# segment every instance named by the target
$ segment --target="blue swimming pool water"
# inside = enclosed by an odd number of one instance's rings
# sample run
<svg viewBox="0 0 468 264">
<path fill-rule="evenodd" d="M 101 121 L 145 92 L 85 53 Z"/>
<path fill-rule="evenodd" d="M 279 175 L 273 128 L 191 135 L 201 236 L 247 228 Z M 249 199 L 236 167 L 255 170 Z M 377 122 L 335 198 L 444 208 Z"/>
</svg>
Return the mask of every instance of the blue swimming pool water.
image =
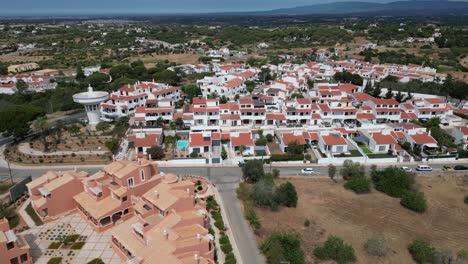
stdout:
<svg viewBox="0 0 468 264">
<path fill-rule="evenodd" d="M 177 148 L 179 149 L 183 149 L 187 147 L 188 147 L 188 141 L 186 140 L 179 140 L 177 143 Z"/>
</svg>

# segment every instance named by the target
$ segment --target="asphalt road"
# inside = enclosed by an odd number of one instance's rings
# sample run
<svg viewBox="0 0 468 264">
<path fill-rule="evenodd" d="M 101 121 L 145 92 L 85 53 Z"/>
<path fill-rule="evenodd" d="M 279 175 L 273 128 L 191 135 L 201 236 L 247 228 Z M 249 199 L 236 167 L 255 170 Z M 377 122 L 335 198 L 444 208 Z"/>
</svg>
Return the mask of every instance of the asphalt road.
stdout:
<svg viewBox="0 0 468 264">
<path fill-rule="evenodd" d="M 242 259 L 242 263 L 246 264 L 255 263 L 265 263 L 264 259 L 260 252 L 256 243 L 254 235 L 245 219 L 235 192 L 242 175 L 241 168 L 237 167 L 160 167 L 161 172 L 178 174 L 179 175 L 194 175 L 206 177 L 212 181 L 216 186 L 220 194 L 226 208 L 226 212 L 230 225 L 229 227 L 232 231 Z M 264 170 L 269 173 L 270 169 L 276 168 L 280 170 L 282 176 L 296 176 L 301 175 L 301 169 L 307 167 L 313 167 L 316 172 L 309 177 L 327 176 L 329 167 L 325 166 L 298 165 L 300 166 L 271 166 L 267 165 Z M 12 174 L 15 180 L 19 180 L 30 175 L 38 177 L 50 169 L 38 168 L 31 169 L 13 169 Z M 9 180 L 9 173 L 8 168 L 0 167 L 0 180 Z M 92 174 L 100 170 L 100 168 L 89 168 L 76 166 L 78 170 L 86 171 Z M 440 171 L 444 164 L 431 164 L 435 172 Z M 53 170 L 70 170 L 70 168 L 60 168 L 58 167 Z M 366 166 L 366 170 L 370 170 L 370 166 Z M 409 166 L 413 168 L 417 165 Z M 337 167 L 338 171 L 341 168 Z"/>
</svg>

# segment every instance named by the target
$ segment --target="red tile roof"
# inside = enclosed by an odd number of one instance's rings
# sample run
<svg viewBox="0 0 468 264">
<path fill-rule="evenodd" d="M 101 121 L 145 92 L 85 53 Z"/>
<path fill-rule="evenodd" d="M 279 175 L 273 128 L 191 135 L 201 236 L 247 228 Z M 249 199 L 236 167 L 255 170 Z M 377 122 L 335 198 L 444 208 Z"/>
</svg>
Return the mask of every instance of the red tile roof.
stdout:
<svg viewBox="0 0 468 264">
<path fill-rule="evenodd" d="M 248 146 L 252 146 L 254 145 L 254 141 L 251 137 L 251 134 L 249 133 L 239 133 L 239 136 L 237 137 L 231 136 L 231 142 L 232 146 L 242 146 L 240 145 Z"/>
<path fill-rule="evenodd" d="M 190 138 L 189 145 L 192 147 L 207 146 L 211 146 L 211 137 L 207 138 L 205 138 L 204 139 L 203 134 L 199 133 L 192 133 L 194 134 L 190 134 Z"/>
<path fill-rule="evenodd" d="M 303 135 L 295 135 L 292 133 L 283 133 L 282 136 L 282 140 L 285 145 L 287 145 L 291 143 L 296 142 L 300 145 L 304 145 L 306 144 L 305 139 Z"/>
<path fill-rule="evenodd" d="M 347 145 L 346 141 L 342 136 L 340 133 L 329 133 L 331 134 L 321 136 L 326 145 Z"/>
<path fill-rule="evenodd" d="M 139 138 L 134 134 L 128 136 L 128 140 L 134 142 L 135 147 L 150 147 L 159 145 L 158 143 L 159 139 L 161 136 L 161 134 L 155 134 L 153 133 L 149 134 L 149 133 L 144 135 L 146 136 L 142 138 Z"/>
<path fill-rule="evenodd" d="M 421 132 L 410 136 L 416 144 L 420 145 L 427 144 L 437 144 L 437 141 L 428 134 L 425 132 Z"/>
<path fill-rule="evenodd" d="M 371 135 L 373 139 L 376 143 L 376 144 L 380 145 L 395 144 L 397 143 L 395 139 L 389 134 L 377 133 L 372 133 Z"/>
</svg>

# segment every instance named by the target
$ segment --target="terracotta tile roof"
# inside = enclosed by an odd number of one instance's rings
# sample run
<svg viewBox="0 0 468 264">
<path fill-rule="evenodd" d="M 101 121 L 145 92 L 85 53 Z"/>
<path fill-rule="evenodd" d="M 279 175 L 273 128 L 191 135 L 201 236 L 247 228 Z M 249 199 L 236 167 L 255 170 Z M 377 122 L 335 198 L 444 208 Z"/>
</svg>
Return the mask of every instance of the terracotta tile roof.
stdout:
<svg viewBox="0 0 468 264">
<path fill-rule="evenodd" d="M 304 145 L 306 144 L 305 139 L 303 135 L 294 135 L 294 133 L 283 133 L 282 136 L 282 140 L 285 145 L 287 145 L 293 142 L 297 142 L 300 145 Z"/>
<path fill-rule="evenodd" d="M 232 146 L 243 146 L 241 145 L 248 146 L 252 146 L 254 145 L 254 141 L 252 138 L 250 133 L 246 132 L 247 133 L 238 133 L 240 134 L 236 137 L 231 135 L 231 142 Z"/>
<path fill-rule="evenodd" d="M 374 114 L 368 113 L 358 113 L 356 116 L 357 119 L 374 119 L 376 118 Z"/>
<path fill-rule="evenodd" d="M 468 127 L 464 126 L 459 126 L 457 127 L 464 135 L 468 135 Z"/>
<path fill-rule="evenodd" d="M 378 132 L 380 133 L 372 133 L 371 135 L 373 139 L 376 143 L 376 144 L 380 145 L 389 144 L 395 144 L 397 143 L 395 139 L 389 134 L 385 134 Z"/>
<path fill-rule="evenodd" d="M 331 134 L 321 136 L 326 145 L 347 145 L 346 141 L 342 136 L 340 133 L 329 133 Z"/>
<path fill-rule="evenodd" d="M 238 78 L 234 79 L 233 79 L 229 81 L 224 84 L 225 87 L 230 88 L 236 87 L 242 84 L 243 82 L 243 80 Z"/>
<path fill-rule="evenodd" d="M 254 102 L 252 98 L 244 97 L 242 98 L 240 98 L 239 101 L 240 104 L 254 104 Z"/>
<path fill-rule="evenodd" d="M 134 142 L 136 148 L 137 147 L 150 147 L 159 145 L 159 140 L 161 136 L 160 134 L 150 134 L 146 133 L 144 138 L 140 138 L 135 134 L 133 134 L 128 136 L 128 140 Z"/>
<path fill-rule="evenodd" d="M 206 138 L 202 135 L 204 134 L 198 133 L 191 133 L 190 135 L 190 139 L 189 143 L 191 147 L 206 146 L 210 146 L 212 145 L 211 138 L 212 137 Z"/>
<path fill-rule="evenodd" d="M 437 144 L 437 141 L 428 134 L 425 132 L 421 132 L 410 136 L 416 144 L 420 145 L 427 144 Z"/>
</svg>

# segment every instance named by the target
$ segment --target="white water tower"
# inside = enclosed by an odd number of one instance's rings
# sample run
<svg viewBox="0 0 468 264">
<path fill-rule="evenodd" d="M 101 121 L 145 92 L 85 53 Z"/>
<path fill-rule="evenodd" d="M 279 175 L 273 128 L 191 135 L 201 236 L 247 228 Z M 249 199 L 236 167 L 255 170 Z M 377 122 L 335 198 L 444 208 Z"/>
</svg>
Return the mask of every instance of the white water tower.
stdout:
<svg viewBox="0 0 468 264">
<path fill-rule="evenodd" d="M 89 125 L 97 125 L 100 121 L 100 103 L 106 101 L 109 97 L 109 93 L 101 91 L 93 91 L 93 89 L 90 85 L 87 92 L 80 93 L 73 95 L 74 102 L 84 105 L 88 117 Z"/>
</svg>

